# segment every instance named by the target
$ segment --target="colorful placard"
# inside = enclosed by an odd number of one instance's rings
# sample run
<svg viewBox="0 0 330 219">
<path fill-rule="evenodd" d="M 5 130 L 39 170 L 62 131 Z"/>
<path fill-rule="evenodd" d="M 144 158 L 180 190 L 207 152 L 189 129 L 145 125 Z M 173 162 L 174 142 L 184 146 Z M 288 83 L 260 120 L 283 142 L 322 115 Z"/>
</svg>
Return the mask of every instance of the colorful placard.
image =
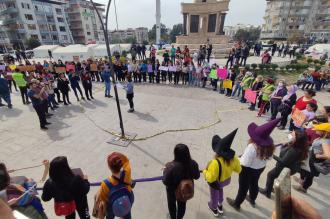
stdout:
<svg viewBox="0 0 330 219">
<path fill-rule="evenodd" d="M 66 67 L 55 67 L 55 72 L 58 73 L 66 73 Z"/>
<path fill-rule="evenodd" d="M 226 68 L 219 68 L 217 71 L 217 73 L 218 77 L 222 79 L 226 79 L 228 74 L 228 72 Z"/>
<path fill-rule="evenodd" d="M 176 72 L 177 71 L 177 67 L 175 66 L 169 66 L 169 71 L 172 72 Z"/>
<path fill-rule="evenodd" d="M 230 80 L 227 79 L 223 81 L 223 88 L 226 89 L 232 89 L 233 85 L 231 84 L 233 84 L 231 80 Z"/>
<path fill-rule="evenodd" d="M 169 67 L 165 66 L 160 66 L 159 69 L 161 71 L 168 71 L 169 69 Z"/>
<path fill-rule="evenodd" d="M 214 79 L 218 79 L 217 74 L 217 73 L 216 69 L 212 69 L 209 74 L 209 78 Z"/>
<path fill-rule="evenodd" d="M 0 65 L 0 71 L 3 70 L 1 71 L 5 71 L 6 67 L 5 65 Z"/>
<path fill-rule="evenodd" d="M 9 67 L 12 71 L 15 70 L 17 66 L 15 65 L 9 65 Z"/>
<path fill-rule="evenodd" d="M 300 127 L 303 125 L 306 120 L 307 117 L 306 116 L 301 110 L 297 109 L 295 109 L 292 115 L 292 118 L 296 125 Z"/>
<path fill-rule="evenodd" d="M 24 65 L 22 66 L 16 66 L 16 68 L 20 71 L 24 71 L 31 72 L 36 70 L 36 67 L 33 65 Z"/>
<path fill-rule="evenodd" d="M 75 65 L 69 64 L 67 64 L 66 67 L 66 71 L 69 72 L 71 70 L 75 71 Z"/>
<path fill-rule="evenodd" d="M 254 104 L 256 103 L 257 93 L 256 91 L 252 91 L 251 89 L 247 89 L 245 92 L 245 96 L 244 96 L 248 103 L 249 102 L 253 104 Z"/>
<path fill-rule="evenodd" d="M 94 72 L 98 71 L 97 64 L 92 63 L 94 64 L 90 64 L 90 71 Z"/>
</svg>

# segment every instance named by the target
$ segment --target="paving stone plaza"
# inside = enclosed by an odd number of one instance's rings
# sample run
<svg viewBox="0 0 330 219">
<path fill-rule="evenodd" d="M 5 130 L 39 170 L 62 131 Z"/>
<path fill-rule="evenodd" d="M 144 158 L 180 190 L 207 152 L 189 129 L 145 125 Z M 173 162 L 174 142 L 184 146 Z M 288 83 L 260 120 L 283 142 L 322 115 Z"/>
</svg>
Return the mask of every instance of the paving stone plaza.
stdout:
<svg viewBox="0 0 330 219">
<path fill-rule="evenodd" d="M 206 167 L 207 163 L 214 155 L 211 146 L 211 139 L 214 134 L 224 136 L 236 128 L 240 128 L 233 144 L 233 148 L 239 156 L 246 146 L 248 140 L 247 125 L 253 121 L 259 124 L 265 122 L 267 118 L 256 118 L 256 112 L 247 111 L 248 106 L 240 103 L 236 100 L 229 99 L 209 89 L 181 87 L 183 86 L 141 84 L 135 86 L 135 106 L 136 112 L 132 114 L 126 112 L 129 107 L 123 90 L 119 90 L 120 102 L 123 113 L 125 131 L 136 133 L 138 138 L 148 136 L 169 129 L 176 129 L 195 128 L 212 123 L 218 119 L 214 112 L 218 111 L 222 122 L 205 130 L 169 133 L 142 141 L 135 141 L 125 148 L 105 143 L 114 137 L 102 130 L 118 131 L 119 125 L 115 100 L 104 98 L 103 83 L 94 83 L 95 100 L 88 102 L 76 102 L 71 92 L 72 105 L 59 107 L 50 120 L 51 124 L 48 131 L 40 131 L 37 117 L 31 105 L 22 105 L 19 92 L 12 93 L 13 106 L 11 110 L 5 107 L 0 108 L 0 160 L 6 163 L 9 169 L 29 166 L 38 164 L 45 159 L 51 159 L 59 155 L 64 155 L 68 157 L 69 163 L 72 167 L 80 167 L 89 178 L 90 182 L 100 181 L 110 174 L 106 161 L 107 155 L 114 151 L 122 152 L 128 156 L 132 165 L 132 174 L 134 178 L 149 177 L 162 175 L 162 169 L 167 161 L 173 160 L 173 148 L 178 143 L 184 143 L 189 146 L 192 156 L 198 163 L 201 169 Z M 161 182 L 139 183 L 134 190 L 136 200 L 133 207 L 133 218 L 141 219 L 146 218 L 167 218 L 167 205 L 165 187 Z M 293 190 L 293 194 L 308 201 L 326 218 L 328 217 L 330 192 L 329 177 L 323 176 L 317 178 L 308 193 L 303 195 Z M 259 195 L 256 208 L 252 208 L 247 202 L 243 203 L 240 214 L 230 207 L 224 202 L 225 213 L 223 218 L 243 219 L 254 218 L 270 218 L 275 202 Z M 196 183 L 195 196 L 187 205 L 186 219 L 203 219 L 214 218 L 207 206 L 209 195 L 208 187 L 202 176 Z M 237 194 L 238 184 L 238 175 L 233 174 L 231 183 L 224 191 L 225 197 L 233 197 Z M 43 169 L 38 168 L 17 172 L 12 175 L 25 175 L 39 181 L 42 175 Z M 288 136 L 283 131 L 275 130 L 272 135 L 277 143 L 285 142 Z M 329 93 L 317 93 L 317 99 L 321 106 L 330 104 Z M 260 187 L 265 184 L 267 171 L 274 166 L 275 162 L 270 160 L 260 180 Z M 53 201 L 44 204 L 49 218 L 56 218 L 53 208 Z M 93 197 L 98 187 L 92 187 L 88 195 L 90 209 L 93 205 Z"/>
</svg>

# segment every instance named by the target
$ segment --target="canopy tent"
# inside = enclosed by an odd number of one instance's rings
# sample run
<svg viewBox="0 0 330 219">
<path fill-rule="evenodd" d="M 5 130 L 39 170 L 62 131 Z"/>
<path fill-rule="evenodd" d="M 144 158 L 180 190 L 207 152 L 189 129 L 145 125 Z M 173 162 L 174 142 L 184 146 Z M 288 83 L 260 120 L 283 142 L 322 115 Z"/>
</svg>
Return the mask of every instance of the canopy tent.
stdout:
<svg viewBox="0 0 330 219">
<path fill-rule="evenodd" d="M 52 52 L 56 49 L 60 47 L 59 45 L 43 45 L 38 47 L 34 49 L 33 50 L 35 59 L 36 58 L 44 58 L 49 57 L 48 50 L 50 50 Z"/>
<path fill-rule="evenodd" d="M 314 57 L 319 57 L 326 53 L 326 51 L 329 55 L 330 53 L 330 44 L 316 44 L 312 46 L 307 49 L 305 53 L 310 55 Z"/>
<path fill-rule="evenodd" d="M 106 56 L 108 56 L 106 46 L 105 44 L 100 44 L 93 48 L 93 53 L 95 58 L 102 58 Z M 112 56 L 114 52 L 118 52 L 121 53 L 123 51 L 129 52 L 131 47 L 131 44 L 111 44 L 110 47 L 111 54 Z"/>
<path fill-rule="evenodd" d="M 53 53 L 53 56 L 55 60 L 61 59 L 63 61 L 75 61 L 75 62 L 79 61 L 86 60 L 93 57 L 93 48 L 97 46 L 96 44 L 90 45 L 87 46 L 78 44 L 73 44 L 75 45 L 70 45 L 66 47 L 57 48 Z"/>
</svg>

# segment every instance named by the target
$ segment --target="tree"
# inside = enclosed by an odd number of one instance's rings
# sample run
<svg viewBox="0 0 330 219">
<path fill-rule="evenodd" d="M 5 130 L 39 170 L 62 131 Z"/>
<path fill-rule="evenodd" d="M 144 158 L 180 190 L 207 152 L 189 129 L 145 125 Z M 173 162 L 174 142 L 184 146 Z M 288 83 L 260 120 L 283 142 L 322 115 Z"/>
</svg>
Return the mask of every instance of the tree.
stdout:
<svg viewBox="0 0 330 219">
<path fill-rule="evenodd" d="M 124 43 L 135 44 L 137 43 L 137 41 L 135 37 L 129 37 L 123 40 Z"/>
<path fill-rule="evenodd" d="M 303 44 L 308 41 L 307 40 L 307 39 L 302 36 L 299 34 L 294 34 L 292 35 L 288 38 L 288 42 L 292 44 L 294 43 L 299 44 L 297 45 Z"/>
<path fill-rule="evenodd" d="M 255 42 L 259 39 L 261 31 L 261 29 L 259 27 L 255 28 L 256 27 L 252 27 L 248 29 L 239 29 L 234 36 L 234 40 L 239 41 L 250 41 Z"/>
<path fill-rule="evenodd" d="M 173 25 L 173 27 L 171 31 L 170 32 L 170 39 L 172 43 L 175 43 L 176 41 L 176 36 L 178 36 L 182 34 L 183 26 L 183 24 L 175 24 L 177 25 Z"/>
<path fill-rule="evenodd" d="M 41 45 L 40 41 L 38 40 L 40 39 L 31 38 L 31 37 L 27 39 L 25 43 L 29 49 L 33 49 Z"/>
<path fill-rule="evenodd" d="M 163 24 L 161 24 L 161 40 L 167 41 L 169 38 L 168 32 L 168 28 Z M 156 25 L 154 25 L 151 30 L 150 29 L 148 33 L 149 41 L 151 42 L 155 42 L 156 40 Z"/>
</svg>

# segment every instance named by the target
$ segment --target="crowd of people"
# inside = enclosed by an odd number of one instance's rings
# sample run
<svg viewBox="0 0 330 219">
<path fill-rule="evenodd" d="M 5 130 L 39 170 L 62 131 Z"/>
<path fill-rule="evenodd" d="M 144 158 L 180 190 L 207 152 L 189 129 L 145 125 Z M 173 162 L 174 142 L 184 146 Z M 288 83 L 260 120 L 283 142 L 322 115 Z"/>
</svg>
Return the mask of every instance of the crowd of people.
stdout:
<svg viewBox="0 0 330 219">
<path fill-rule="evenodd" d="M 209 87 L 230 99 L 237 99 L 243 104 L 248 104 L 251 111 L 258 109 L 257 117 L 261 117 L 270 112 L 269 122 L 259 126 L 252 122 L 247 129 L 249 139 L 243 154 L 239 157 L 231 147 L 237 133 L 237 129 L 223 137 L 215 135 L 212 140 L 212 149 L 215 155 L 207 164 L 205 169 L 200 171 L 199 164 L 192 159 L 187 145 L 179 144 L 174 147 L 174 160 L 166 164 L 163 174 L 163 182 L 166 188 L 169 215 L 171 219 L 182 219 L 185 214 L 187 201 L 193 198 L 194 190 L 194 180 L 198 180 L 202 174 L 210 190 L 210 200 L 207 206 L 215 217 L 223 214 L 224 188 L 230 185 L 233 172 L 240 175 L 235 199 L 227 197 L 228 204 L 238 211 L 245 199 L 255 208 L 258 192 L 270 198 L 274 181 L 285 167 L 290 169 L 292 175 L 299 173 L 301 178 L 295 178 L 299 185 L 293 188 L 305 194 L 313 182 L 314 177 L 329 172 L 330 146 L 330 107 L 318 107 L 317 102 L 314 98 L 316 92 L 304 82 L 291 85 L 287 85 L 284 80 L 276 80 L 258 75 L 243 68 L 238 72 L 232 67 L 225 68 L 208 62 L 208 47 L 212 52 L 212 45 L 202 46 L 196 61 L 190 54 L 188 47 L 182 49 L 172 47 L 171 51 L 166 51 L 163 55 L 164 61 L 157 60 L 156 50 L 152 47 L 149 59 L 138 55 L 131 61 L 124 61 L 117 57 L 113 60 L 113 66 L 106 60 L 88 60 L 80 62 L 44 61 L 44 63 L 7 63 L 4 68 L 0 68 L 0 99 L 6 102 L 9 108 L 13 107 L 11 103 L 11 92 L 20 91 L 23 104 L 32 104 L 39 118 L 41 129 L 47 129 L 48 120 L 52 115 L 48 110 L 55 110 L 60 104 L 71 105 L 69 90 L 73 90 L 77 101 L 93 101 L 93 82 L 105 83 L 104 97 L 110 99 L 111 82 L 118 81 L 124 84 L 130 107 L 129 112 L 134 113 L 134 83 L 165 84 L 173 84 L 173 86 Z M 55 200 L 54 208 L 56 215 L 74 219 L 77 211 L 80 218 L 90 218 L 87 196 L 90 186 L 88 179 L 81 171 L 72 171 L 65 157 L 56 157 L 50 162 L 49 178 L 44 185 L 41 200 L 46 201 Z M 93 217 L 111 219 L 117 216 L 127 219 L 131 218 L 131 211 L 134 201 L 133 190 L 135 186 L 128 157 L 115 151 L 108 156 L 107 162 L 111 175 L 102 181 L 96 196 L 93 211 Z M 40 200 L 35 191 L 35 183 L 26 178 L 20 185 L 12 182 L 5 164 L 0 163 L 0 191 L 0 195 L 13 209 L 26 214 L 34 214 L 33 218 L 47 218 Z M 279 145 L 281 151 L 278 157 L 274 155 L 275 145 L 271 133 L 277 127 L 281 130 L 286 129 L 288 121 L 289 142 Z M 258 183 L 268 162 L 273 157 L 277 161 L 275 167 L 267 173 L 267 184 L 260 189 Z M 292 115 L 299 111 L 304 117 L 304 121 L 297 121 Z M 303 96 L 298 98 L 297 92 L 301 84 L 305 92 Z M 312 69 L 310 75 L 323 74 L 329 77 L 329 72 L 318 72 Z M 25 68 L 22 66 L 34 66 L 33 70 Z M 314 83 L 316 90 L 320 87 L 319 83 Z M 246 60 L 237 61 L 243 66 Z M 319 215 L 315 213 L 313 218 L 318 219 Z M 81 82 L 84 92 L 80 87 Z"/>
<path fill-rule="evenodd" d="M 276 119 L 261 125 L 250 123 L 247 129 L 249 136 L 246 147 L 242 155 L 238 156 L 231 147 L 239 129 L 221 137 L 217 135 L 213 136 L 211 147 L 215 154 L 213 158 L 208 162 L 205 169 L 200 170 L 199 166 L 204 166 L 204 163 L 199 165 L 191 156 L 188 145 L 179 144 L 174 147 L 174 159 L 166 164 L 163 173 L 162 181 L 166 189 L 169 215 L 170 219 L 182 219 L 186 211 L 186 202 L 194 198 L 194 181 L 199 179 L 201 172 L 210 190 L 210 200 L 207 205 L 211 213 L 216 217 L 224 214 L 223 204 L 225 187 L 229 187 L 233 173 L 239 174 L 237 193 L 235 200 L 227 196 L 228 205 L 239 211 L 245 199 L 255 208 L 259 191 L 270 199 L 274 182 L 284 168 L 289 168 L 291 175 L 299 173 L 301 177 L 294 178 L 299 184 L 293 188 L 305 193 L 312 184 L 314 177 L 320 174 L 328 174 L 330 170 L 328 164 L 330 157 L 330 123 L 324 122 L 330 117 L 329 106 L 326 114 L 320 115 L 323 119 L 318 118 L 313 121 L 314 125 L 310 128 L 303 129 L 297 128 L 293 131 L 288 142 L 280 145 L 280 156 L 274 156 L 275 145 L 271 134 L 281 119 Z M 113 152 L 107 156 L 107 166 L 112 174 L 99 183 L 91 183 L 81 169 L 71 169 L 65 156 L 56 157 L 50 162 L 46 160 L 42 162 L 49 167 L 49 178 L 44 184 L 40 199 L 36 189 L 36 182 L 26 177 L 13 177 L 9 175 L 12 171 L 8 170 L 4 163 L 0 163 L 0 198 L 8 204 L 12 210 L 17 211 L 31 218 L 38 219 L 46 219 L 47 215 L 43 208 L 41 200 L 47 202 L 54 199 L 54 213 L 67 219 L 76 218 L 76 211 L 81 219 L 91 219 L 87 198 L 91 186 L 99 185 L 98 191 L 95 195 L 92 215 L 97 218 L 113 219 L 119 217 L 126 219 L 132 218 L 131 211 L 135 199 L 133 191 L 136 183 L 132 177 L 132 169 L 128 157 L 118 152 Z M 265 188 L 259 188 L 259 180 L 263 173 L 268 162 L 273 157 L 277 162 L 275 167 L 267 173 L 267 180 Z M 322 218 L 309 204 L 304 203 L 309 209 L 306 213 L 299 210 L 302 206 L 297 206 L 295 214 L 307 214 L 302 218 L 318 219 Z M 292 196 L 292 202 L 302 203 Z"/>
</svg>

